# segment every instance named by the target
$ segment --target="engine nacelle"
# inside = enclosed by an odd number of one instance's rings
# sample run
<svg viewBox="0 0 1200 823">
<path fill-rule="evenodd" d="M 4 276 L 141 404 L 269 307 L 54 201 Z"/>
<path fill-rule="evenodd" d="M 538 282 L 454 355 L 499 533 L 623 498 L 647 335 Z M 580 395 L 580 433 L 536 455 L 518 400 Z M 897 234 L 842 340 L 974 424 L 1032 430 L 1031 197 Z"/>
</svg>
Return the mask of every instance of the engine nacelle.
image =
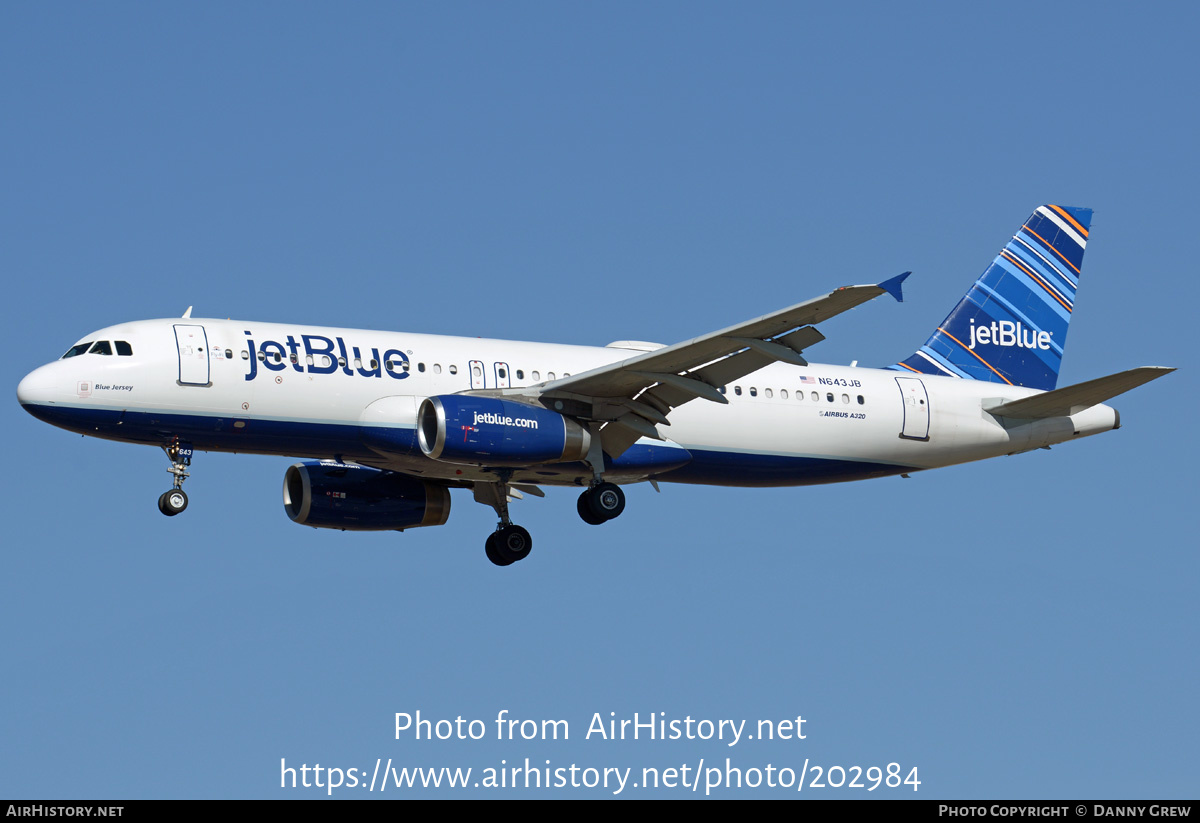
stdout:
<svg viewBox="0 0 1200 823">
<path fill-rule="evenodd" d="M 499 466 L 525 466 L 549 463 L 578 461 L 586 458 L 591 442 L 590 433 L 578 423 L 548 409 L 496 398 L 465 395 L 444 395 L 425 399 L 418 410 L 418 440 L 423 453 L 430 458 L 457 464 Z"/>
<path fill-rule="evenodd" d="M 312 461 L 292 465 L 286 472 L 283 491 L 285 509 L 290 519 L 303 525 L 342 530 L 401 530 L 418 527 L 443 525 L 448 519 L 451 501 L 448 487 L 389 471 L 332 461 Z"/>
</svg>

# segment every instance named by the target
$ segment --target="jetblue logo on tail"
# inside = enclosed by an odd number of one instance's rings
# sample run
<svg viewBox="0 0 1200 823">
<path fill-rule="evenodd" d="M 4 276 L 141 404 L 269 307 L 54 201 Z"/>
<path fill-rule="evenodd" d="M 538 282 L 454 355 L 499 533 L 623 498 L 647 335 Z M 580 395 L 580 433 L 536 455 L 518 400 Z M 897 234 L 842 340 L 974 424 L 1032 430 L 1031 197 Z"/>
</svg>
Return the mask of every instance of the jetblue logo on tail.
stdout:
<svg viewBox="0 0 1200 823">
<path fill-rule="evenodd" d="M 918 351 L 890 367 L 898 371 L 981 380 L 1050 391 L 1056 386 L 1074 303 L 1092 214 L 1090 209 L 1044 205 L 1035 210 Z"/>
<path fill-rule="evenodd" d="M 1028 329 L 1020 322 L 1004 321 L 995 321 L 987 325 L 976 326 L 974 317 L 970 322 L 970 342 L 968 348 L 973 351 L 977 345 L 991 345 L 1032 349 L 1050 350 L 1051 332 Z"/>
</svg>

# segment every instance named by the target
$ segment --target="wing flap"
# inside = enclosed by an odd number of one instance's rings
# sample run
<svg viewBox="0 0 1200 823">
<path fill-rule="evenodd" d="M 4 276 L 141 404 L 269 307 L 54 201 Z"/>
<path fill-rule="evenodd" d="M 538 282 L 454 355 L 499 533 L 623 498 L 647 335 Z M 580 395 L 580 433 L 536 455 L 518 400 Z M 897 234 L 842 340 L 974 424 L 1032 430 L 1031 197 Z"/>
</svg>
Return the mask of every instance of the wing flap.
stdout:
<svg viewBox="0 0 1200 823">
<path fill-rule="evenodd" d="M 640 439 L 643 435 L 617 422 L 606 423 L 601 431 L 600 436 L 601 445 L 604 452 L 610 456 L 615 458 L 621 455 Z"/>
</svg>

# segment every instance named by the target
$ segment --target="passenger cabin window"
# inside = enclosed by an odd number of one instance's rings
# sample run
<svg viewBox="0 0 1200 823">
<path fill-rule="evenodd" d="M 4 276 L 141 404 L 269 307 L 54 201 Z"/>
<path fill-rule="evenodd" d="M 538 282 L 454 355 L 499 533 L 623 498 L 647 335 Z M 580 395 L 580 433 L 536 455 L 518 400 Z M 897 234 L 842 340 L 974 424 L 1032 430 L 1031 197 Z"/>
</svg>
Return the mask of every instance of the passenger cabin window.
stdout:
<svg viewBox="0 0 1200 823">
<path fill-rule="evenodd" d="M 93 354 L 112 355 L 112 348 L 108 341 L 97 341 L 87 353 Z"/>
<path fill-rule="evenodd" d="M 452 375 L 456 375 L 458 370 L 456 365 L 450 365 L 449 368 L 449 373 Z"/>
<path fill-rule="evenodd" d="M 74 346 L 65 353 L 61 359 L 64 359 L 74 357 L 86 353 L 93 343 L 89 341 Z"/>
<path fill-rule="evenodd" d="M 115 341 L 116 351 L 119 356 L 132 356 L 133 353 L 131 345 L 125 341 Z M 227 352 L 227 355 L 231 356 L 231 354 Z"/>
<path fill-rule="evenodd" d="M 524 378 L 524 374 L 523 370 L 518 370 L 516 371 L 516 375 L 518 380 L 523 380 Z"/>
</svg>

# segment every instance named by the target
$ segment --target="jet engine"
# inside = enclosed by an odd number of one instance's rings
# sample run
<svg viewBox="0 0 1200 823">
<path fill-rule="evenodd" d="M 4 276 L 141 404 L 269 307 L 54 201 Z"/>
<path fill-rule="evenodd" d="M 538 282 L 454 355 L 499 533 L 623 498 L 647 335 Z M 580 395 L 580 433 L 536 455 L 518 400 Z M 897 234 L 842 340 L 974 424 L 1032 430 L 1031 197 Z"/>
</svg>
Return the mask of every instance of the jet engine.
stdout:
<svg viewBox="0 0 1200 823">
<path fill-rule="evenodd" d="M 332 461 L 307 461 L 290 466 L 285 475 L 283 490 L 285 511 L 293 522 L 314 527 L 347 530 L 396 530 L 445 524 L 449 516 L 451 500 L 448 487 L 394 472 Z"/>
<path fill-rule="evenodd" d="M 457 464 L 517 467 L 549 463 L 581 461 L 587 457 L 591 439 L 590 433 L 578 423 L 548 409 L 496 398 L 465 395 L 444 395 L 424 399 L 418 411 L 418 442 L 424 454 L 433 459 Z"/>
</svg>

